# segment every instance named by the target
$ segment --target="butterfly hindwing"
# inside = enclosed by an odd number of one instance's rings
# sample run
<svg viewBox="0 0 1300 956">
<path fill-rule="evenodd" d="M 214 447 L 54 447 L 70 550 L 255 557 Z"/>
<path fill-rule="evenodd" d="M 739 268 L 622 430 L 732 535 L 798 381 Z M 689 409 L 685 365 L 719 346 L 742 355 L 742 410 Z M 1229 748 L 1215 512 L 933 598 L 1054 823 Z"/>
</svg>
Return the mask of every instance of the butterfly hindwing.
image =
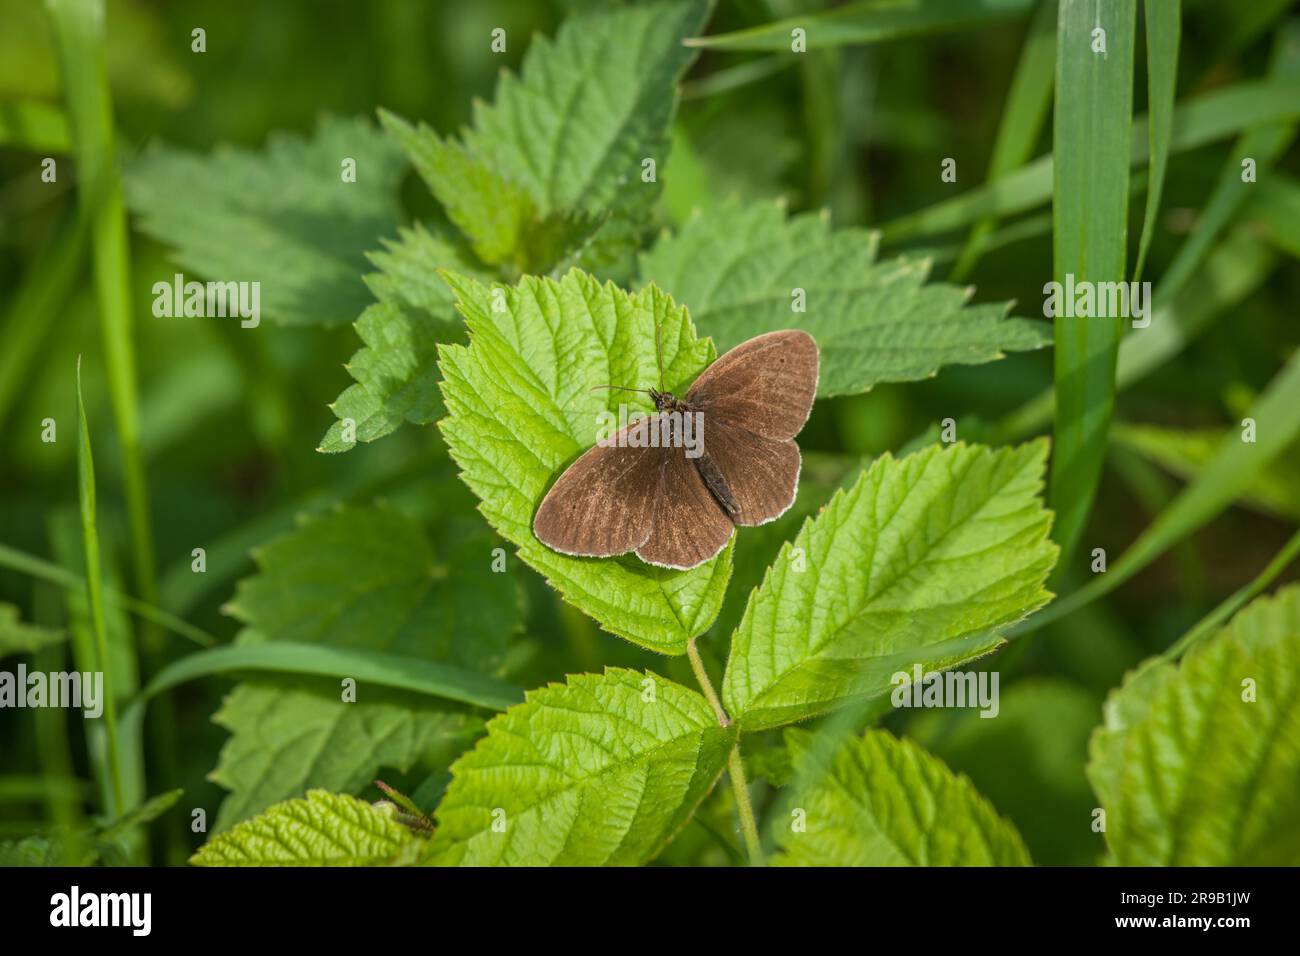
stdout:
<svg viewBox="0 0 1300 956">
<path fill-rule="evenodd" d="M 662 485 L 653 496 L 656 501 L 652 532 L 647 540 L 636 549 L 637 556 L 648 563 L 676 569 L 691 568 L 713 557 L 721 551 L 732 535 L 733 525 L 709 490 L 695 465 L 682 448 L 672 448 L 665 460 Z"/>
<path fill-rule="evenodd" d="M 780 441 L 793 439 L 807 421 L 816 392 L 819 370 L 818 350 L 814 338 L 800 330 L 786 330 L 763 334 L 746 341 L 727 352 L 703 372 L 687 392 L 685 400 L 688 405 L 705 413 L 706 436 L 710 418 L 741 427 L 760 436 Z"/>
<path fill-rule="evenodd" d="M 795 499 L 801 466 L 800 451 L 793 440 L 774 440 L 716 419 L 710 421 L 706 415 L 704 429 L 705 453 L 721 475 L 737 507 L 730 519 L 739 526 L 759 525 L 774 520 L 790 508 Z"/>
</svg>

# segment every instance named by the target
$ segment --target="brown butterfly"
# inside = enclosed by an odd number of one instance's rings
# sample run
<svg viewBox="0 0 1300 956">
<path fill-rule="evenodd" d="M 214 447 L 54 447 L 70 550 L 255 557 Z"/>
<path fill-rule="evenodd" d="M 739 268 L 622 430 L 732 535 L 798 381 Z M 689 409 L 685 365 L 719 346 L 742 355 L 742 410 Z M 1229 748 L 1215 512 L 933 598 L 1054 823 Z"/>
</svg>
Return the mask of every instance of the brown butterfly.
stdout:
<svg viewBox="0 0 1300 956">
<path fill-rule="evenodd" d="M 731 349 L 703 372 L 681 400 L 664 390 L 660 368 L 660 389 L 647 389 L 657 412 L 631 423 L 587 451 L 560 476 L 539 506 L 533 525 L 536 537 L 555 551 L 576 556 L 607 557 L 632 552 L 649 564 L 676 569 L 693 568 L 718 554 L 731 537 L 733 526 L 759 525 L 776 519 L 794 504 L 802 458 L 794 439 L 808 419 L 817 387 L 820 360 L 816 343 L 806 331 L 788 330 L 762 334 Z"/>
</svg>

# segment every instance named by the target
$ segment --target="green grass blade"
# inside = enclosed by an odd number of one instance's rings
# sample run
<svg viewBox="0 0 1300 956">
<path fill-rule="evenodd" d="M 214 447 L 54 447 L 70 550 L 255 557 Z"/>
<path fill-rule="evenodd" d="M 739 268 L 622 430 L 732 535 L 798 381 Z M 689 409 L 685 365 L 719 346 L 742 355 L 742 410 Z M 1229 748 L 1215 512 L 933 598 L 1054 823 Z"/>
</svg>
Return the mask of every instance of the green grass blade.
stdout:
<svg viewBox="0 0 1300 956">
<path fill-rule="evenodd" d="M 1030 157 L 1043 126 L 1054 87 L 1057 7 L 1056 0 L 1041 0 L 1031 21 L 1006 101 L 992 153 L 987 178 L 993 182 L 1025 163 Z M 985 248 L 996 221 L 992 216 L 976 223 L 947 280 L 962 283 Z"/>
<path fill-rule="evenodd" d="M 106 604 L 120 608 L 204 647 L 213 646 L 221 642 L 216 637 L 169 612 L 124 594 L 110 587 L 104 587 L 102 591 Z M 57 585 L 66 590 L 78 591 L 86 588 L 86 579 L 62 567 L 4 544 L 0 544 L 0 567 L 5 567 Z"/>
<path fill-rule="evenodd" d="M 523 691 L 509 683 L 478 672 L 436 661 L 378 652 L 339 648 L 326 645 L 271 641 L 261 644 L 226 646 L 198 652 L 174 662 L 160 671 L 127 710 L 132 712 L 151 697 L 187 681 L 204 676 L 253 671 L 344 678 L 348 678 L 495 710 L 503 710 L 523 701 Z"/>
<path fill-rule="evenodd" d="M 1218 605 L 1161 655 L 1165 660 L 1176 660 L 1203 638 L 1216 630 L 1230 619 L 1239 610 L 1258 596 L 1300 555 L 1300 530 L 1297 530 L 1256 578 L 1235 592 Z"/>
<path fill-rule="evenodd" d="M 116 816 L 125 810 L 125 803 L 112 670 L 110 663 L 101 574 L 99 542 L 96 521 L 96 497 L 94 467 L 81 387 L 80 366 L 78 361 L 77 374 L 78 423 L 78 480 L 82 534 L 86 572 L 86 590 L 94 639 L 95 669 L 103 673 L 104 718 L 106 726 L 106 767 L 102 769 L 109 782 L 113 804 L 104 808 L 106 815 Z"/>
<path fill-rule="evenodd" d="M 1035 160 L 994 181 L 966 193 L 903 216 L 881 226 L 882 241 L 891 243 L 966 227 L 984 217 L 1002 217 L 1030 210 L 1052 199 L 1054 175 L 1052 154 Z M 1169 149 L 1171 155 L 1203 146 L 1257 125 L 1296 119 L 1300 114 L 1300 102 L 1294 84 L 1271 81 L 1251 81 L 1219 89 L 1186 100 L 1176 108 Z M 1149 158 L 1148 116 L 1137 117 L 1132 124 L 1131 165 L 1143 165 Z"/>
<path fill-rule="evenodd" d="M 150 527 L 147 487 L 140 442 L 137 377 L 131 304 L 128 232 L 120 178 L 115 164 L 113 118 L 105 60 L 103 0 L 46 0 L 59 58 L 77 168 L 79 206 L 89 225 L 95 284 L 112 408 L 120 448 L 137 592 L 144 601 L 156 605 L 153 538 Z M 160 650 L 160 635 L 153 629 L 145 628 L 146 644 Z"/>
<path fill-rule="evenodd" d="M 1059 158 L 1054 167 L 1054 276 L 1059 283 L 1072 274 L 1075 282 L 1123 282 L 1126 277 L 1127 221 L 1136 0 L 1062 0 L 1058 27 L 1057 86 L 1053 150 Z M 1107 433 L 1114 404 L 1116 366 L 1122 319 L 1055 317 L 1055 400 L 1054 451 L 1048 497 L 1056 516 L 1054 535 L 1063 552 L 1060 567 L 1065 567 L 1086 523 L 1105 456 Z M 1105 30 L 1105 53 L 1093 51 L 1096 29 Z"/>
<path fill-rule="evenodd" d="M 685 40 L 686 45 L 723 50 L 790 50 L 791 31 L 797 28 L 805 29 L 809 50 L 848 45 L 867 44 L 906 37 L 971 28 L 1026 13 L 1035 0 L 915 0 L 905 3 L 886 3 L 870 0 L 729 33 Z"/>
<path fill-rule="evenodd" d="M 1196 226 L 1162 276 L 1156 290 L 1157 304 L 1176 291 L 1192 276 L 1217 238 L 1251 193 L 1259 188 L 1258 184 L 1243 182 L 1242 160 L 1249 157 L 1256 162 L 1256 176 L 1266 178 L 1275 160 L 1283 155 L 1295 139 L 1295 125 L 1289 121 L 1265 125 L 1249 130 L 1234 144 L 1214 189 L 1204 207 Z M 1270 79 L 1290 85 L 1300 100 L 1300 21 L 1290 21 L 1278 32 L 1270 69 Z"/>
<path fill-rule="evenodd" d="M 1141 277 L 1161 198 L 1172 132 L 1181 26 L 1181 0 L 1143 0 L 1146 29 L 1149 121 L 1148 128 L 1150 163 L 1147 198 L 1137 260 L 1133 276 L 1135 281 Z"/>
<path fill-rule="evenodd" d="M 1177 543 L 1207 523 L 1241 495 L 1259 473 L 1300 436 L 1300 352 L 1296 353 L 1274 378 L 1252 408 L 1249 417 L 1255 420 L 1257 442 L 1244 442 L 1238 428 L 1231 429 L 1212 458 L 1197 476 L 1108 569 L 1082 588 L 1036 615 L 1014 632 L 1020 634 L 1033 631 L 1116 589 Z"/>
<path fill-rule="evenodd" d="M 1116 375 L 1116 391 L 1123 391 L 1180 352 L 1185 345 L 1208 325 L 1227 313 L 1259 288 L 1276 264 L 1277 258 L 1264 242 L 1243 229 L 1231 235 L 1210 257 L 1202 268 L 1171 302 L 1155 307 L 1151 326 L 1140 335 L 1129 335 L 1121 342 Z M 998 444 L 1013 442 L 1035 433 L 1051 421 L 1054 407 L 1053 391 L 1048 388 L 1003 419 L 992 431 Z"/>
</svg>

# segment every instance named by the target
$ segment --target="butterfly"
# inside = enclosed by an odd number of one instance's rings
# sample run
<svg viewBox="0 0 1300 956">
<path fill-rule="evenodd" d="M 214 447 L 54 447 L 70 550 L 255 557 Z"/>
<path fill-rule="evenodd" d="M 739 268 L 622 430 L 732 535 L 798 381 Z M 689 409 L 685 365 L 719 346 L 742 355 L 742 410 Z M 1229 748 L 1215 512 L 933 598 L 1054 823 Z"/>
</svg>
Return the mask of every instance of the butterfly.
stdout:
<svg viewBox="0 0 1300 956">
<path fill-rule="evenodd" d="M 798 329 L 766 333 L 737 345 L 704 370 L 680 400 L 664 389 L 660 353 L 660 389 L 644 389 L 655 404 L 655 413 L 631 423 L 587 451 L 563 472 L 539 505 L 532 525 L 536 538 L 555 551 L 575 556 L 608 557 L 634 552 L 642 561 L 669 569 L 690 569 L 716 556 L 731 538 L 733 527 L 760 525 L 776 519 L 794 504 L 802 457 L 794 440 L 809 417 L 818 384 L 819 352 L 813 336 Z"/>
</svg>

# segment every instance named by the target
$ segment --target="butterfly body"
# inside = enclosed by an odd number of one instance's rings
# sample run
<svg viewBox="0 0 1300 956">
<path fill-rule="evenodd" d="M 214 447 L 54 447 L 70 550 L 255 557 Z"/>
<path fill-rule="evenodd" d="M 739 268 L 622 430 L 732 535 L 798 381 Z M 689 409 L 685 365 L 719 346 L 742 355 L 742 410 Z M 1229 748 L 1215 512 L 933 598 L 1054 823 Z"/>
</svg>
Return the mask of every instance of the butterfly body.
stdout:
<svg viewBox="0 0 1300 956">
<path fill-rule="evenodd" d="M 608 557 L 631 552 L 647 563 L 678 569 L 692 568 L 716 555 L 730 539 L 734 526 L 759 525 L 775 519 L 793 504 L 802 460 L 794 439 L 810 413 L 818 377 L 818 352 L 813 338 L 803 331 L 791 330 L 761 335 L 735 347 L 705 369 L 681 400 L 663 389 L 648 389 L 656 413 L 631 423 L 578 458 L 559 478 L 543 500 L 534 519 L 534 533 L 545 545 L 563 553 L 591 557 Z M 693 435 L 681 425 L 688 420 L 699 425 L 698 443 L 659 441 L 659 436 Z"/>
</svg>

